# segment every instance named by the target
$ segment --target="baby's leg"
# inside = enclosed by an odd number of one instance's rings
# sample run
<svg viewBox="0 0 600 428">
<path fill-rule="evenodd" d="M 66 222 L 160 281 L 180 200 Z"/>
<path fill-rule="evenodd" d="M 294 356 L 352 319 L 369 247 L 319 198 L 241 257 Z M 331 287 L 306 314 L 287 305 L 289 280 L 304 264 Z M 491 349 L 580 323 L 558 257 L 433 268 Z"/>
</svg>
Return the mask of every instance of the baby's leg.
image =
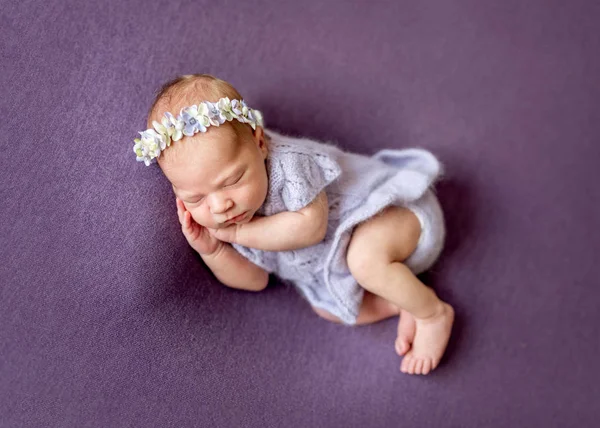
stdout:
<svg viewBox="0 0 600 428">
<path fill-rule="evenodd" d="M 409 352 L 404 349 L 396 350 L 406 352 L 401 368 L 403 372 L 414 374 L 427 374 L 437 366 L 445 350 L 449 338 L 454 317 L 453 309 L 438 298 L 432 289 L 424 285 L 402 262 L 407 259 L 417 246 L 421 231 L 419 219 L 410 210 L 400 207 L 389 207 L 380 214 L 361 224 L 354 229 L 347 253 L 347 261 L 351 273 L 362 287 L 391 302 L 414 316 L 416 327 L 416 333 Z"/>
<path fill-rule="evenodd" d="M 397 306 L 389 302 L 383 298 L 365 290 L 363 298 L 356 321 L 356 325 L 361 325 L 374 323 L 390 317 L 398 315 L 400 312 Z M 319 308 L 313 307 L 313 309 L 317 314 L 323 318 L 333 322 L 339 323 L 343 322 L 339 318 L 324 310 Z"/>
</svg>

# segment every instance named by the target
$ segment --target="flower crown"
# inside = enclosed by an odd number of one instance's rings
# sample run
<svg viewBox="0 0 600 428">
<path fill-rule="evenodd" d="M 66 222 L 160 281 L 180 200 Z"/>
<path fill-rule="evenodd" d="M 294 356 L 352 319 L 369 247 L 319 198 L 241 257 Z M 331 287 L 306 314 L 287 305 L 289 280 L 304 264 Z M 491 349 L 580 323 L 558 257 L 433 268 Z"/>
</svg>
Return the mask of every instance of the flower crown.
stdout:
<svg viewBox="0 0 600 428">
<path fill-rule="evenodd" d="M 186 136 L 192 136 L 199 132 L 206 132 L 209 126 L 219 126 L 225 122 L 235 119 L 242 123 L 248 123 L 254 130 L 257 126 L 264 126 L 261 111 L 249 108 L 243 100 L 230 100 L 227 96 L 214 103 L 205 100 L 196 105 L 182 108 L 179 115 L 175 118 L 170 112 L 165 112 L 161 122 L 152 121 L 153 127 L 139 133 L 142 137 L 134 139 L 135 144 L 133 148 L 138 162 L 142 161 L 148 166 L 156 161 L 153 160 L 159 157 L 161 152 L 171 145 L 171 141 L 177 141 Z"/>
</svg>

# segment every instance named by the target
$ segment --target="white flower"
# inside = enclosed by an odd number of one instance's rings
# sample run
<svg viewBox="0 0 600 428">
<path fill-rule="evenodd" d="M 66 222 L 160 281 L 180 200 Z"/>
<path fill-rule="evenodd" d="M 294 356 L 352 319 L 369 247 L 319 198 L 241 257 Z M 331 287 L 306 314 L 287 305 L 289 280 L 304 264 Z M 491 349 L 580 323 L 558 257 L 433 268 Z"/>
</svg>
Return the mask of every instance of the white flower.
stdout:
<svg viewBox="0 0 600 428">
<path fill-rule="evenodd" d="M 201 121 L 201 115 L 198 111 L 198 106 L 194 105 L 182 109 L 179 117 L 184 123 L 183 134 L 187 136 L 192 136 L 198 132 L 206 132 L 206 128 Z"/>
<path fill-rule="evenodd" d="M 241 116 L 242 114 L 242 106 L 240 101 L 236 99 L 235 99 L 231 101 L 231 106 L 233 113 L 234 113 L 238 116 Z"/>
<path fill-rule="evenodd" d="M 166 149 L 166 138 L 162 135 L 158 133 L 153 129 L 148 129 L 140 133 L 141 137 L 134 140 L 135 144 L 133 149 L 136 154 L 136 161 L 144 161 L 147 166 L 151 163 L 153 159 L 159 157 L 162 150 Z"/>
<path fill-rule="evenodd" d="M 225 118 L 227 121 L 231 121 L 236 118 L 237 118 L 237 114 L 232 111 L 232 107 L 230 99 L 227 97 L 223 98 L 222 98 L 217 102 L 217 106 L 221 113 Z"/>
<path fill-rule="evenodd" d="M 264 127 L 264 122 L 262 114 L 259 110 L 253 110 L 254 115 L 257 123 L 259 126 Z"/>
<path fill-rule="evenodd" d="M 244 100 L 243 100 L 240 102 L 241 106 L 242 117 L 243 115 L 246 119 L 249 111 L 249 109 L 246 104 Z"/>
<path fill-rule="evenodd" d="M 215 126 L 219 126 L 219 125 L 224 123 L 226 119 L 219 109 L 216 104 L 205 100 L 202 104 L 206 106 L 208 110 L 208 115 L 211 125 Z"/>
<path fill-rule="evenodd" d="M 207 106 L 203 103 L 198 104 L 198 118 L 203 126 L 207 128 L 211 125 L 209 118 L 209 110 Z"/>
<path fill-rule="evenodd" d="M 174 141 L 180 140 L 183 136 L 183 131 L 185 124 L 181 119 L 175 117 L 169 112 L 165 112 L 163 117 L 161 121 L 163 126 L 166 128 L 169 137 Z M 171 142 L 167 141 L 167 146 L 169 146 Z"/>
<path fill-rule="evenodd" d="M 169 129 L 162 124 L 157 122 L 158 121 L 153 121 L 152 123 L 153 127 L 157 134 L 158 134 L 163 137 L 164 143 L 165 141 L 165 146 L 170 146 L 171 141 L 171 137 L 169 131 Z M 163 150 L 165 149 L 161 147 L 162 151 Z"/>
</svg>

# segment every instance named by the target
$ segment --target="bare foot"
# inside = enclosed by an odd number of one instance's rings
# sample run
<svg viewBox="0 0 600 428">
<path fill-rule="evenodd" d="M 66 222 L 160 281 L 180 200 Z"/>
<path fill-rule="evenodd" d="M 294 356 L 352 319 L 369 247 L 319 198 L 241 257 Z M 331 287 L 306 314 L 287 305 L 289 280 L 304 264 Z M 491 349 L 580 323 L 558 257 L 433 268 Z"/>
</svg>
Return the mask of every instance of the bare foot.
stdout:
<svg viewBox="0 0 600 428">
<path fill-rule="evenodd" d="M 434 315 L 425 319 L 421 319 L 415 318 L 416 326 L 416 334 L 410 351 L 406 353 L 402 361 L 400 369 L 403 373 L 414 374 L 427 374 L 437 367 L 446 348 L 449 339 L 454 318 L 454 311 L 451 306 L 441 301 L 440 310 Z"/>
<path fill-rule="evenodd" d="M 397 333 L 397 338 L 395 342 L 395 347 L 396 353 L 400 356 L 405 355 L 410 349 L 413 342 L 415 336 L 416 326 L 414 317 L 408 312 L 404 310 L 401 310 Z"/>
</svg>

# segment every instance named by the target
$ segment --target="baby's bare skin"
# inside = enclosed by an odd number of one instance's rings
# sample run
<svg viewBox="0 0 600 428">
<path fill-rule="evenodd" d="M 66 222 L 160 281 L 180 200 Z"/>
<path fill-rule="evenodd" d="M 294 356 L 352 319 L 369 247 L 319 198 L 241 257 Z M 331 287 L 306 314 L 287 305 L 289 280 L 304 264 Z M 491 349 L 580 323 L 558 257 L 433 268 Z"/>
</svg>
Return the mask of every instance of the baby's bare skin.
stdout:
<svg viewBox="0 0 600 428">
<path fill-rule="evenodd" d="M 241 132 L 228 123 L 191 137 L 186 137 L 167 150 L 158 161 L 162 170 L 171 183 L 177 199 L 177 209 L 183 233 L 190 244 L 201 256 L 220 281 L 231 287 L 259 291 L 266 288 L 268 273 L 236 252 L 229 244 L 234 243 L 267 251 L 286 251 L 314 245 L 322 240 L 326 230 L 328 215 L 327 197 L 324 191 L 308 206 L 297 212 L 284 212 L 265 217 L 254 216 L 264 202 L 269 187 L 265 161 L 268 156 L 268 139 L 259 125 L 254 130 L 246 124 Z M 421 231 L 419 221 L 413 213 L 402 207 L 389 207 L 380 214 L 362 223 L 354 229 L 348 249 L 347 260 L 352 275 L 366 291 L 356 324 L 366 324 L 400 314 L 395 349 L 403 358 L 400 371 L 412 374 L 426 374 L 437 367 L 447 345 L 454 317 L 452 308 L 443 302 L 402 263 L 415 250 Z M 181 97 L 167 97 L 153 108 L 147 123 L 160 119 L 164 111 L 176 111 L 206 97 L 193 85 Z M 333 321 L 340 321 L 325 311 L 314 309 L 323 317 Z M 220 97 L 235 95 L 211 93 L 213 103 Z"/>
<path fill-rule="evenodd" d="M 396 349 L 399 354 L 404 356 L 400 371 L 411 374 L 427 374 L 438 366 L 447 345 L 454 319 L 454 312 L 451 306 L 441 301 L 430 288 L 424 285 L 402 262 L 408 258 L 416 248 L 421 232 L 419 219 L 408 209 L 394 206 L 385 210 L 380 214 L 357 226 L 353 232 L 347 255 L 348 266 L 353 276 L 362 287 L 398 306 L 401 310 Z"/>
<path fill-rule="evenodd" d="M 431 370 L 435 369 L 438 365 L 447 345 L 454 319 L 454 312 L 452 307 L 446 303 L 440 301 L 437 313 L 428 318 L 422 319 L 415 318 L 415 335 L 410 350 L 404 354 L 400 370 L 405 373 L 414 374 L 428 374 Z M 406 336 L 398 336 L 401 341 L 407 339 L 411 336 L 405 332 Z M 401 325 L 398 326 L 400 331 Z"/>
<path fill-rule="evenodd" d="M 395 347 L 398 354 L 404 356 L 400 371 L 411 374 L 427 374 L 437 367 L 447 345 L 454 317 L 452 308 L 438 299 L 434 292 L 419 281 L 413 273 L 402 263 L 415 249 L 421 232 L 419 221 L 413 213 L 402 207 L 390 207 L 380 214 L 366 221 L 354 229 L 348 249 L 347 260 L 350 271 L 361 286 L 371 293 L 366 295 L 357 322 L 362 325 L 401 313 Z M 241 222 L 236 222 L 227 227 L 214 226 L 202 218 L 204 214 L 221 218 L 229 212 L 220 208 L 222 199 L 213 199 L 211 194 L 207 199 L 207 212 L 201 211 L 202 207 L 178 202 L 183 225 L 192 230 L 196 220 L 203 223 L 212 237 L 227 243 L 237 243 L 267 250 L 281 251 L 307 246 L 299 240 L 296 244 L 288 222 L 283 221 L 285 215 L 294 215 L 300 220 L 299 213 L 281 213 L 276 216 L 255 218 L 251 214 Z M 326 224 L 326 213 L 310 208 L 311 216 L 305 224 Z M 205 154 L 196 159 L 196 163 L 210 159 L 210 165 L 219 170 L 234 170 L 229 164 L 220 165 L 217 157 L 210 158 Z M 177 185 L 173 188 L 182 188 L 181 180 L 175 180 L 175 172 L 185 171 L 183 166 L 166 172 Z M 254 272 L 258 285 L 252 289 L 261 289 L 267 282 Z M 268 239 L 285 235 L 288 242 L 271 243 Z M 234 208 L 239 205 L 234 201 L 228 205 L 236 213 L 244 210 Z M 323 317 L 335 321 L 335 317 L 316 309 Z M 238 158 L 232 158 L 231 164 L 241 163 Z M 257 200 L 254 204 L 254 210 L 263 201 Z M 322 204 L 313 204 L 313 208 L 327 203 L 325 198 Z M 324 216 L 322 222 L 317 218 L 319 214 Z M 308 227 L 299 227 L 298 230 L 306 231 Z M 181 159 L 193 159 L 192 154 Z M 252 200 L 252 196 L 245 196 L 245 200 Z M 214 268 L 218 263 L 207 263 Z M 272 247 L 276 244 L 290 247 Z M 305 232 L 300 238 L 307 239 Z M 248 183 L 248 189 L 253 189 L 252 185 Z M 256 176 L 264 177 L 262 172 Z"/>
</svg>

